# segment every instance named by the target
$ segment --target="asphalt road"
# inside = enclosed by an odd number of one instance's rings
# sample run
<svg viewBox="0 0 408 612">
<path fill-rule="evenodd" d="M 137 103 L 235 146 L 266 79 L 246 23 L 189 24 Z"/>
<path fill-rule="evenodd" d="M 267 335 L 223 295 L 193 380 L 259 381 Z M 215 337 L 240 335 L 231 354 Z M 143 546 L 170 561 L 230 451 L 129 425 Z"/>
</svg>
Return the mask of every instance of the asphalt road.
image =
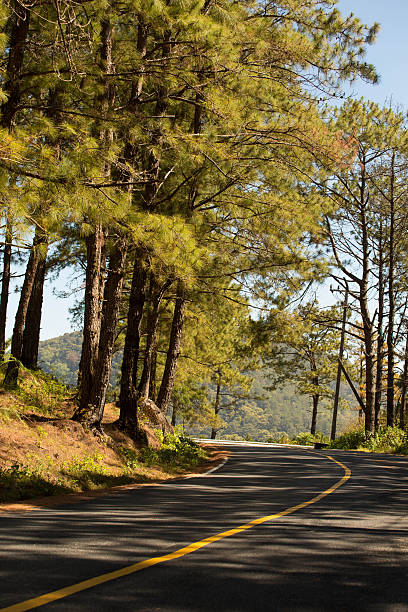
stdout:
<svg viewBox="0 0 408 612">
<path fill-rule="evenodd" d="M 358 453 L 307 451 L 301 448 L 229 446 L 233 454 L 222 468 L 209 475 L 108 495 L 78 504 L 23 513 L 4 513 L 0 515 L 0 604 L 2 609 L 22 601 L 168 553 L 262 517 L 273 515 L 303 503 L 330 489 L 344 477 L 345 469 L 325 456 L 329 455 L 351 468 L 352 476 L 337 489 L 311 504 L 218 540 L 190 553 L 49 603 L 43 610 L 148 612 L 335 611 L 408 611 L 408 458 Z"/>
</svg>

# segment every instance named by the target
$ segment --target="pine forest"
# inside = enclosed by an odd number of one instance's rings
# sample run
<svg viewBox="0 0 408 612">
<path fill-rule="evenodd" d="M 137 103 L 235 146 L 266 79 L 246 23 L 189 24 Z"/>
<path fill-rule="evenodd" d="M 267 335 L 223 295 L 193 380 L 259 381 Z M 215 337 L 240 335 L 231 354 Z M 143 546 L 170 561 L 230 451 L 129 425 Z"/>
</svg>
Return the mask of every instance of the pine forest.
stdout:
<svg viewBox="0 0 408 612">
<path fill-rule="evenodd" d="M 0 334 L 3 410 L 10 420 L 10 396 L 40 414 L 26 384 L 68 385 L 62 393 L 67 426 L 103 441 L 110 430 L 141 447 L 160 447 L 164 436 L 193 435 L 277 441 L 332 439 L 353 428 L 367 442 L 383 431 L 393 431 L 406 445 L 408 370 L 408 126 L 406 113 L 393 103 L 383 106 L 345 94 L 351 82 L 377 83 L 377 70 L 364 59 L 367 48 L 374 42 L 380 26 L 340 12 L 336 0 L 28 0 L 0 1 L 0 195 L 2 204 Z M 72 311 L 74 333 L 40 343 L 45 280 L 55 283 L 66 270 L 75 279 L 76 304 Z M 15 317 L 10 316 L 9 295 L 16 278 L 19 292 Z M 107 409 L 111 416 L 109 428 L 103 424 Z"/>
</svg>

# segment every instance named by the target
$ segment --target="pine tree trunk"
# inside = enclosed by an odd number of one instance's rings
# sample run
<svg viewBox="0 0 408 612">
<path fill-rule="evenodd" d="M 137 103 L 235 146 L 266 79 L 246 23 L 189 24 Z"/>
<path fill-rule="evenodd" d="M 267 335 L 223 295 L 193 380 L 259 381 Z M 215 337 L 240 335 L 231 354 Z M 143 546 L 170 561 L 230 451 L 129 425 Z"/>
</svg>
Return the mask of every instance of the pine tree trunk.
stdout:
<svg viewBox="0 0 408 612">
<path fill-rule="evenodd" d="M 23 344 L 23 336 L 28 308 L 35 279 L 38 264 L 41 258 L 38 246 L 45 241 L 44 237 L 40 235 L 36 232 L 27 265 L 23 284 L 20 295 L 20 298 L 15 320 L 11 345 L 11 355 L 4 380 L 4 384 L 8 386 L 14 386 L 17 382 L 19 371 L 19 363 L 21 360 Z"/>
<path fill-rule="evenodd" d="M 12 132 L 21 95 L 21 78 L 27 39 L 30 23 L 30 9 L 17 2 L 12 2 L 11 13 L 8 25 L 10 33 L 7 44 L 8 52 L 8 58 L 5 81 L 2 87 L 7 97 L 6 101 L 0 107 L 1 126 Z M 12 243 L 12 225 L 10 211 L 7 211 L 5 239 L 5 245 L 3 253 L 3 271 L 0 306 L 0 359 L 4 358 L 6 335 L 6 327 L 11 267 Z"/>
<path fill-rule="evenodd" d="M 160 313 L 160 308 L 164 294 L 172 282 L 168 280 L 163 286 L 158 287 L 152 274 L 151 277 L 151 303 L 147 318 L 146 341 L 143 368 L 138 388 L 140 398 L 148 398 L 150 384 L 154 352 L 157 340 L 157 331 Z"/>
<path fill-rule="evenodd" d="M 183 326 L 184 322 L 186 302 L 186 293 L 185 286 L 183 281 L 179 281 L 177 288 L 177 295 L 176 299 L 168 349 L 164 371 L 158 397 L 157 404 L 163 414 L 166 414 L 174 385 L 177 368 L 177 364 L 180 353 Z"/>
<path fill-rule="evenodd" d="M 105 266 L 103 259 L 105 239 L 105 235 L 101 223 L 97 223 L 94 232 L 86 238 L 87 263 L 86 270 L 85 299 L 85 305 L 82 348 L 78 379 L 78 385 L 80 394 L 79 407 L 72 418 L 81 421 L 81 415 L 87 413 L 91 389 L 93 388 L 96 364 L 98 356 L 99 341 L 101 328 L 102 306 L 103 271 Z"/>
<path fill-rule="evenodd" d="M 401 429 L 405 429 L 406 417 L 407 391 L 408 383 L 408 328 L 406 331 L 406 339 L 404 360 L 404 364 L 402 381 L 402 385 L 400 407 L 400 421 L 399 425 Z"/>
<path fill-rule="evenodd" d="M 92 386 L 89 391 L 87 409 L 78 411 L 73 417 L 91 430 L 101 430 L 101 425 L 105 404 L 107 391 L 109 384 L 117 322 L 122 290 L 127 250 L 127 237 L 120 237 L 109 258 L 109 266 L 105 285 L 103 314 L 100 328 L 99 343 L 93 377 Z"/>
<path fill-rule="evenodd" d="M 389 263 L 388 286 L 388 296 L 389 308 L 388 319 L 387 342 L 387 426 L 394 426 L 394 364 L 395 358 L 394 335 L 395 304 L 394 283 L 394 258 L 395 228 L 394 188 L 395 158 L 395 153 L 392 154 L 391 167 L 392 171 L 391 176 L 390 199 L 390 224 L 389 247 Z"/>
<path fill-rule="evenodd" d="M 124 430 L 130 432 L 133 437 L 136 436 L 138 427 L 137 412 L 137 400 L 138 400 L 133 378 L 135 369 L 137 372 L 137 365 L 139 354 L 141 327 L 146 294 L 146 281 L 147 277 L 146 268 L 142 258 L 143 253 L 138 251 L 135 258 L 129 302 L 127 321 L 127 328 L 124 349 L 121 373 L 120 393 L 119 400 L 120 406 L 119 427 Z"/>
<path fill-rule="evenodd" d="M 157 390 L 156 374 L 157 370 L 157 354 L 158 344 L 157 331 L 152 352 L 151 363 L 151 368 L 149 384 L 149 398 L 154 402 L 156 402 Z"/>
<path fill-rule="evenodd" d="M 1 120 L 2 126 L 12 132 L 21 94 L 21 79 L 25 52 L 30 23 L 30 19 L 31 13 L 29 8 L 25 7 L 22 3 L 13 1 L 12 4 L 12 12 L 9 20 L 10 34 L 7 44 L 8 52 L 8 59 L 5 82 L 3 88 L 7 96 L 7 100 L 1 105 Z"/>
<path fill-rule="evenodd" d="M 21 357 L 21 361 L 25 367 L 33 369 L 37 367 L 39 345 L 40 337 L 43 297 L 46 268 L 46 259 L 43 253 L 43 258 L 39 261 L 36 272 L 34 282 L 28 307 L 25 326 L 23 334 L 23 344 Z"/>
<path fill-rule="evenodd" d="M 174 427 L 176 426 L 177 414 L 177 409 L 175 404 L 173 402 L 173 406 L 171 422 L 172 427 Z"/>
<path fill-rule="evenodd" d="M 220 396 L 221 386 L 219 380 L 217 381 L 216 392 L 216 396 L 214 406 L 214 413 L 217 418 L 217 416 L 220 410 L 220 406 L 221 394 Z M 212 427 L 210 439 L 211 438 L 212 440 L 216 439 L 217 429 L 214 427 Z"/>
<path fill-rule="evenodd" d="M 5 244 L 3 252 L 3 271 L 1 291 L 0 310 L 0 360 L 3 360 L 5 351 L 6 337 L 6 333 L 7 311 L 9 295 L 9 290 L 11 274 L 11 260 L 12 250 L 11 246 L 12 236 L 12 226 L 9 214 L 6 221 Z"/>
<path fill-rule="evenodd" d="M 366 368 L 366 391 L 365 414 L 365 431 L 367 436 L 374 436 L 375 428 L 375 392 L 376 388 L 375 371 L 375 353 L 373 337 L 373 324 L 370 315 L 368 304 L 368 286 L 370 270 L 370 248 L 368 234 L 368 223 L 366 213 L 366 186 L 365 163 L 363 163 L 360 191 L 360 218 L 362 237 L 362 277 L 359 286 L 359 296 L 360 310 L 362 318 Z"/>
<path fill-rule="evenodd" d="M 383 336 L 384 306 L 384 254 L 382 218 L 380 220 L 379 247 L 378 282 L 378 312 L 377 335 L 377 353 L 376 376 L 375 410 L 375 431 L 377 431 L 379 427 L 379 421 L 381 406 L 383 374 L 383 351 L 384 347 Z"/>
<path fill-rule="evenodd" d="M 312 395 L 313 405 L 312 413 L 311 430 L 311 434 L 314 435 L 316 434 L 317 419 L 318 409 L 319 397 L 321 397 L 317 394 Z"/>
</svg>

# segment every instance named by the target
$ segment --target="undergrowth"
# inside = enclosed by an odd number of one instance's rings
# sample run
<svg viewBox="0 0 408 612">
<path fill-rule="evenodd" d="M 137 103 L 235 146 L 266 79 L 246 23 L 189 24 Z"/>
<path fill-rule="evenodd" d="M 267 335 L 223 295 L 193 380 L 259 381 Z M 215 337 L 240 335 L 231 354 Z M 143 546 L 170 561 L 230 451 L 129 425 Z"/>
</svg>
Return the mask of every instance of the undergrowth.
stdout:
<svg viewBox="0 0 408 612">
<path fill-rule="evenodd" d="M 382 427 L 371 437 L 367 437 L 363 429 L 348 432 L 338 437 L 335 441 L 331 443 L 331 448 L 350 450 L 363 450 L 382 453 L 392 453 L 408 455 L 408 433 L 396 426 L 391 427 Z"/>
<path fill-rule="evenodd" d="M 197 465 L 207 457 L 206 451 L 190 438 L 183 436 L 179 436 L 176 434 L 168 434 L 164 436 L 160 431 L 154 431 L 162 444 L 161 450 L 155 450 L 148 447 L 141 449 L 140 456 L 140 461 L 147 466 L 157 465 L 171 468 L 180 467 L 189 468 Z"/>
</svg>

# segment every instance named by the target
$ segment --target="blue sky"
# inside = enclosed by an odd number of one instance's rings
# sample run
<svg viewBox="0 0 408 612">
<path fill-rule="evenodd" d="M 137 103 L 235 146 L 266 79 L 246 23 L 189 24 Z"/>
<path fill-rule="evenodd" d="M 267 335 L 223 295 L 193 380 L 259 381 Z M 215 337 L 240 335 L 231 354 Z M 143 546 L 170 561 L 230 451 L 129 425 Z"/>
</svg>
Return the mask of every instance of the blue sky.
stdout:
<svg viewBox="0 0 408 612">
<path fill-rule="evenodd" d="M 395 104 L 408 108 L 408 91 L 407 70 L 408 48 L 407 26 L 408 22 L 408 0 L 339 0 L 338 7 L 343 15 L 353 12 L 362 22 L 371 25 L 375 22 L 379 22 L 381 27 L 376 43 L 368 48 L 366 58 L 368 62 L 374 64 L 380 76 L 380 83 L 374 86 L 360 81 L 353 84 L 352 88 L 356 96 L 370 99 L 382 105 L 391 99 Z"/>
<path fill-rule="evenodd" d="M 376 43 L 368 48 L 366 57 L 367 61 L 375 65 L 381 78 L 379 84 L 375 86 L 358 81 L 352 85 L 351 91 L 355 97 L 364 97 L 372 100 L 382 105 L 392 99 L 393 103 L 408 109 L 408 81 L 407 77 L 408 45 L 407 29 L 408 19 L 408 0 L 339 0 L 338 9 L 344 14 L 348 14 L 352 12 L 365 23 L 370 25 L 377 20 L 382 26 Z M 52 288 L 62 291 L 69 290 L 70 273 L 66 270 L 57 282 L 47 282 L 44 299 L 41 339 L 51 338 L 73 330 L 68 308 L 74 304 L 75 294 L 63 299 L 55 296 Z M 10 298 L 10 305 L 8 335 L 11 335 L 18 295 L 12 291 Z"/>
</svg>

